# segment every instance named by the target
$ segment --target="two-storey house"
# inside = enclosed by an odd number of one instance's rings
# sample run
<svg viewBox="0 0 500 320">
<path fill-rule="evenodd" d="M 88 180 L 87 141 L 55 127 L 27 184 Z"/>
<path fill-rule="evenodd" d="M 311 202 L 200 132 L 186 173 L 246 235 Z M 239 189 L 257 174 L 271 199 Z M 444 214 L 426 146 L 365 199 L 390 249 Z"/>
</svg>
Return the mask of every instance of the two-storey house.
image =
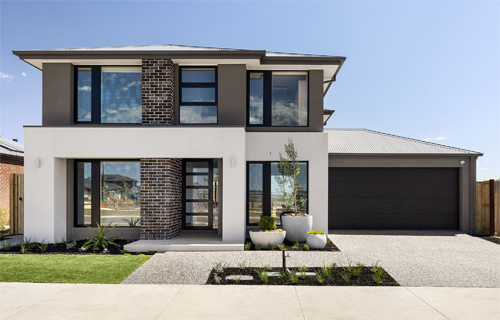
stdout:
<svg viewBox="0 0 500 320">
<path fill-rule="evenodd" d="M 110 223 L 117 226 L 109 236 L 147 240 L 171 239 L 183 234 L 209 233 L 218 235 L 224 242 L 243 243 L 249 229 L 254 228 L 262 215 L 272 215 L 279 223 L 279 215 L 289 206 L 282 195 L 288 186 L 282 184 L 277 162 L 289 138 L 293 140 L 300 159 L 300 196 L 307 200 L 300 210 L 313 215 L 313 229 L 327 232 L 329 228 L 454 229 L 470 232 L 474 223 L 474 199 L 475 163 L 478 153 L 365 130 L 323 130 L 324 123 L 332 112 L 324 109 L 323 98 L 333 84 L 344 61 L 344 57 L 169 45 L 16 51 L 16 55 L 43 72 L 42 126 L 25 126 L 25 235 L 52 242 L 64 239 L 83 239 L 93 234 L 87 226 Z"/>
</svg>

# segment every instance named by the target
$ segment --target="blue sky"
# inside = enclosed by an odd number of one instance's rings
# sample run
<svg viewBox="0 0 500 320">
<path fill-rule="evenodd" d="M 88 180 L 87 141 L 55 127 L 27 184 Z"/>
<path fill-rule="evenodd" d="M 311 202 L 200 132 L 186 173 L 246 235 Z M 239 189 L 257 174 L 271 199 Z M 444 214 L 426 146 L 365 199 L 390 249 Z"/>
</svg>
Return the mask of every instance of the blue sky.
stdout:
<svg viewBox="0 0 500 320">
<path fill-rule="evenodd" d="M 178 44 L 346 56 L 347 60 L 325 99 L 325 107 L 336 110 L 327 127 L 364 128 L 486 153 L 478 161 L 478 180 L 500 177 L 500 1 L 394 1 L 250 2 L 237 1 L 229 2 L 105 1 L 0 1 L 0 134 L 5 138 L 17 138 L 23 142 L 23 125 L 41 125 L 41 72 L 12 55 L 12 50 L 105 46 L 163 44 Z"/>
</svg>

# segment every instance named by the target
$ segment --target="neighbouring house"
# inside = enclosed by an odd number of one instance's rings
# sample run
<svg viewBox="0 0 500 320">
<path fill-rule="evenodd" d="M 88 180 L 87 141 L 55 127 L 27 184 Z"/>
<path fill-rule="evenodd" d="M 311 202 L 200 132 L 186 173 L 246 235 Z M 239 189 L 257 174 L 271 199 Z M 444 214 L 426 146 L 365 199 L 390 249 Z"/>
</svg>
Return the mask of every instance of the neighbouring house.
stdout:
<svg viewBox="0 0 500 320">
<path fill-rule="evenodd" d="M 26 159 L 25 196 L 25 235 L 51 241 L 86 238 L 93 233 L 87 226 L 106 223 L 119 224 L 109 235 L 143 240 L 172 239 L 181 234 L 211 233 L 220 236 L 222 241 L 242 243 L 262 215 L 272 215 L 279 223 L 279 215 L 290 206 L 282 196 L 289 186 L 283 185 L 278 167 L 279 155 L 291 137 L 300 157 L 300 196 L 308 200 L 300 209 L 313 215 L 313 228 L 327 232 L 329 228 L 370 229 L 450 229 L 471 232 L 475 219 L 475 162 L 480 153 L 365 130 L 349 129 L 323 130 L 333 110 L 324 109 L 323 98 L 334 82 L 344 62 L 344 57 L 169 45 L 141 46 L 15 51 L 15 55 L 43 72 L 42 126 L 25 126 Z"/>
<path fill-rule="evenodd" d="M 10 178 L 11 174 L 24 174 L 24 148 L 23 144 L 19 143 L 17 139 L 10 139 L 0 138 L 0 207 L 2 210 L 9 211 L 10 205 Z"/>
</svg>

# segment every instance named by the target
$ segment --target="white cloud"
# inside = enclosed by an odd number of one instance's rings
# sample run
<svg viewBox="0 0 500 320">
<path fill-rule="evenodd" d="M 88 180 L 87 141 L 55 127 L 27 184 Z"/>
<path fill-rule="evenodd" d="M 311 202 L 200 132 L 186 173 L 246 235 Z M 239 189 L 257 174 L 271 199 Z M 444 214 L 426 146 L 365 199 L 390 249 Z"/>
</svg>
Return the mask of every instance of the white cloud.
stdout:
<svg viewBox="0 0 500 320">
<path fill-rule="evenodd" d="M 8 74 L 6 74 L 2 72 L 0 72 L 0 79 L 7 79 L 8 83 L 9 82 L 13 79 L 13 76 Z"/>
<path fill-rule="evenodd" d="M 425 138 L 422 140 L 427 141 L 440 141 L 448 139 L 447 137 L 437 136 L 437 137 L 434 138 L 434 137 Z"/>
<path fill-rule="evenodd" d="M 24 77 L 27 77 L 27 74 L 23 72 L 20 74 Z"/>
</svg>

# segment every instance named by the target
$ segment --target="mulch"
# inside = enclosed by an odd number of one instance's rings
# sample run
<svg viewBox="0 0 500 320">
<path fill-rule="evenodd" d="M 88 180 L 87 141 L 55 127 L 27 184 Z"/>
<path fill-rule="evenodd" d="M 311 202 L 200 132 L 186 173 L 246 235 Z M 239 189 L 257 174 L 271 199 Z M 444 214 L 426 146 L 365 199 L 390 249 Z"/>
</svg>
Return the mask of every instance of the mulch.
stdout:
<svg viewBox="0 0 500 320">
<path fill-rule="evenodd" d="M 215 269 L 212 270 L 209 276 L 206 284 L 211 285 L 287 285 L 310 286 L 401 286 L 388 273 L 381 284 L 377 284 L 373 278 L 374 273 L 372 271 L 369 267 L 363 267 L 361 272 L 358 277 L 351 276 L 351 277 L 348 283 L 342 278 L 342 274 L 346 273 L 345 267 L 334 267 L 332 271 L 332 276 L 324 281 L 321 285 L 317 280 L 315 276 L 306 276 L 304 279 L 300 278 L 296 284 L 292 283 L 288 278 L 281 279 L 278 277 L 273 276 L 268 278 L 268 282 L 264 283 L 260 278 L 255 268 L 247 268 L 242 269 L 238 268 L 224 268 L 223 273 L 217 273 Z M 225 278 L 231 275 L 248 275 L 253 277 L 253 280 L 242 280 L 238 283 L 237 281 Z M 320 272 L 320 268 L 308 268 L 307 272 Z M 279 272 L 282 268 L 270 268 L 270 271 Z M 297 270 L 297 268 L 290 268 L 291 273 L 296 272 L 300 274 Z M 220 278 L 220 282 L 216 282 L 216 274 Z"/>
<path fill-rule="evenodd" d="M 23 254 L 65 254 L 78 255 L 101 254 L 109 254 L 113 255 L 122 254 L 123 248 L 125 244 L 129 243 L 128 241 L 119 239 L 115 239 L 114 242 L 119 246 L 115 246 L 111 245 L 108 249 L 108 252 L 104 253 L 102 248 L 95 250 L 88 249 L 85 251 L 80 251 L 80 249 L 87 240 L 82 240 L 76 241 L 75 247 L 67 246 L 68 243 L 62 243 L 48 244 L 47 249 L 44 251 L 40 250 L 39 243 L 33 243 L 29 245 L 30 247 L 28 251 Z M 16 245 L 8 249 L 4 248 L 0 249 L 0 254 L 21 254 L 21 245 Z"/>
<path fill-rule="evenodd" d="M 498 244 L 500 245 L 500 238 L 498 237 L 478 237 L 480 238 L 493 243 Z"/>
</svg>

